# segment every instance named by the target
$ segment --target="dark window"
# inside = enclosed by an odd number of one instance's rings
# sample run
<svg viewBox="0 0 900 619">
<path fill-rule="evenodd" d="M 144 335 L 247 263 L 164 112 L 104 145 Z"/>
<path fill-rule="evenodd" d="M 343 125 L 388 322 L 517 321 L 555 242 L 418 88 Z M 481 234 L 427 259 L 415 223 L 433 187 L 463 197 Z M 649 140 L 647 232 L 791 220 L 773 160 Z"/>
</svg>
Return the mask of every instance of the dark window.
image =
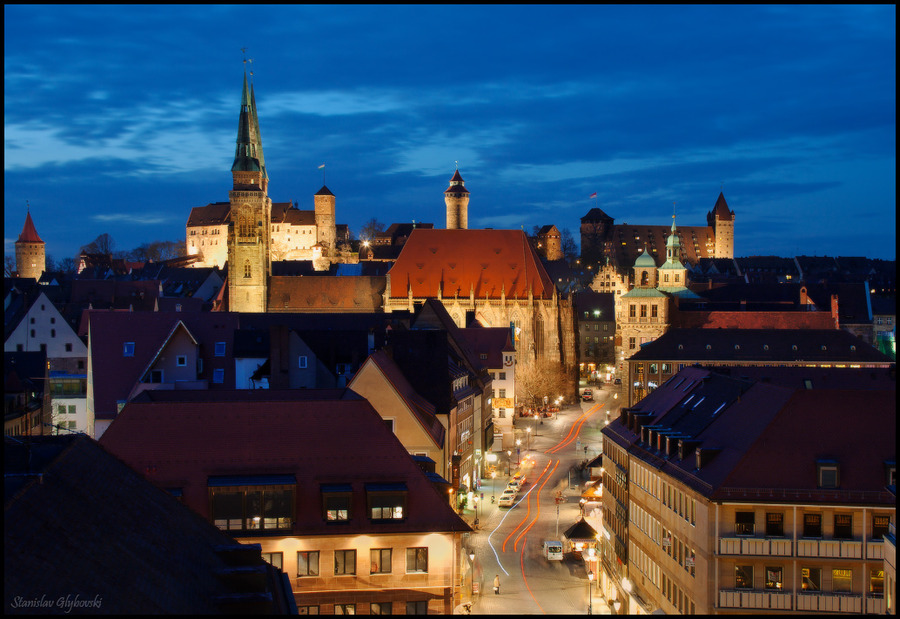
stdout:
<svg viewBox="0 0 900 619">
<path fill-rule="evenodd" d="M 298 615 L 316 615 L 320 614 L 319 612 L 319 608 L 316 604 L 311 606 L 298 606 Z"/>
<path fill-rule="evenodd" d="M 814 568 L 801 568 L 801 589 L 807 591 L 821 591 L 821 568 L 816 567 Z"/>
<path fill-rule="evenodd" d="M 352 575 L 356 574 L 356 550 L 336 550 L 334 554 L 334 575 Z"/>
<path fill-rule="evenodd" d="M 646 318 L 647 316 L 647 305 L 645 304 L 641 304 L 640 309 L 640 317 L 642 318 Z"/>
<path fill-rule="evenodd" d="M 880 541 L 884 535 L 888 533 L 890 517 L 886 515 L 873 515 L 873 521 L 872 536 L 874 540 Z"/>
<path fill-rule="evenodd" d="M 355 604 L 334 604 L 334 615 L 355 615 Z"/>
<path fill-rule="evenodd" d="M 298 554 L 298 577 L 313 576 L 319 576 L 319 551 L 300 551 Z"/>
<path fill-rule="evenodd" d="M 766 536 L 771 537 L 784 537 L 783 517 L 783 513 L 766 513 Z"/>
<path fill-rule="evenodd" d="M 135 346 L 134 342 L 125 342 L 123 346 L 123 356 L 129 357 L 133 357 L 134 355 Z"/>
<path fill-rule="evenodd" d="M 852 539 L 852 514 L 835 514 L 834 519 L 834 539 Z"/>
<path fill-rule="evenodd" d="M 808 514 L 804 514 L 803 537 L 808 538 L 818 538 L 822 537 L 822 527 L 821 514 Z"/>
<path fill-rule="evenodd" d="M 220 368 L 218 369 L 214 369 L 213 374 L 213 383 L 220 384 L 224 382 L 224 369 Z"/>
<path fill-rule="evenodd" d="M 371 566 L 370 573 L 375 574 L 382 574 L 391 573 L 392 551 L 389 547 L 385 549 L 371 549 L 370 553 L 371 561 Z"/>
<path fill-rule="evenodd" d="M 818 486 L 821 488 L 839 488 L 839 468 L 837 463 L 833 461 L 819 461 L 817 464 L 817 468 Z"/>
<path fill-rule="evenodd" d="M 753 589 L 753 566 L 739 566 L 735 566 L 735 588 L 740 589 Z"/>
<path fill-rule="evenodd" d="M 65 351 L 68 352 L 72 352 L 73 348 L 72 344 L 70 343 L 66 343 L 65 346 Z"/>
<path fill-rule="evenodd" d="M 629 317 L 633 319 L 636 315 L 636 305 L 634 304 L 630 304 L 629 307 Z"/>
<path fill-rule="evenodd" d="M 419 572 L 423 573 L 428 572 L 428 548 L 407 548 L 407 572 Z"/>
<path fill-rule="evenodd" d="M 226 342 L 215 342 L 215 357 L 224 357 L 226 348 Z"/>
<path fill-rule="evenodd" d="M 736 512 L 735 519 L 735 535 L 753 535 L 755 530 L 755 516 L 754 512 Z"/>
<path fill-rule="evenodd" d="M 422 601 L 407 601 L 406 606 L 407 606 L 407 610 L 406 614 L 411 615 L 416 615 L 420 614 L 423 615 L 428 614 L 428 600 Z"/>
<path fill-rule="evenodd" d="M 374 602 L 370 604 L 370 615 L 388 615 L 392 614 L 392 602 Z"/>
</svg>

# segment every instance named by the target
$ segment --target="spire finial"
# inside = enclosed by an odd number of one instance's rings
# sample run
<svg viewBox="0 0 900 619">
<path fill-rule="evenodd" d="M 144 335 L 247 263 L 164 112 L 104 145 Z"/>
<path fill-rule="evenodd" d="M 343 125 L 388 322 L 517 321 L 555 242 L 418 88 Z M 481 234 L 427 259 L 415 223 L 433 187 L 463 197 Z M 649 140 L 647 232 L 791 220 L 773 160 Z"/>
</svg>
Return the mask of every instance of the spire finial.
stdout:
<svg viewBox="0 0 900 619">
<path fill-rule="evenodd" d="M 458 163 L 459 163 L 457 159 L 455 162 L 456 166 L 456 170 L 458 171 Z"/>
<path fill-rule="evenodd" d="M 27 212 L 30 212 L 30 206 L 29 201 L 30 200 L 26 199 L 26 208 Z"/>
</svg>

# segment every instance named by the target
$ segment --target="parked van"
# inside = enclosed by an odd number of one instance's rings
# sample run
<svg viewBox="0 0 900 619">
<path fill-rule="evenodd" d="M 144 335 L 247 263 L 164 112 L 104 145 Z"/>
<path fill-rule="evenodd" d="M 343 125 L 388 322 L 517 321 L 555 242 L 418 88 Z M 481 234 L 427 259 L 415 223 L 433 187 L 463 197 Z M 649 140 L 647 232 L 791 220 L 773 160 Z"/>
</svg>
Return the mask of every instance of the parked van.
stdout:
<svg viewBox="0 0 900 619">
<path fill-rule="evenodd" d="M 543 543 L 543 554 L 546 559 L 551 561 L 563 559 L 563 549 L 562 542 L 554 540 L 545 540 Z"/>
</svg>

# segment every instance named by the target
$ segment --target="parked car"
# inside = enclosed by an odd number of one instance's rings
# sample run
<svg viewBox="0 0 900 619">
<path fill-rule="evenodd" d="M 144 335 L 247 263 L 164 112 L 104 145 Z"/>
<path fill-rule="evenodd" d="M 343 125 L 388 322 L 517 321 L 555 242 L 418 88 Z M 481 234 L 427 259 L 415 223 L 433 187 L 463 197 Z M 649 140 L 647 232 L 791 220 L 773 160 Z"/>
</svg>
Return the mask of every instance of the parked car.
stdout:
<svg viewBox="0 0 900 619">
<path fill-rule="evenodd" d="M 520 491 L 524 481 L 520 479 L 513 479 L 508 482 L 507 489 L 513 489 L 517 492 Z"/>
<path fill-rule="evenodd" d="M 506 494 L 502 495 L 498 501 L 498 505 L 501 507 L 512 507 L 515 503 L 516 497 L 514 493 L 512 494 Z"/>
<path fill-rule="evenodd" d="M 614 380 L 614 384 L 617 385 L 621 385 L 621 379 L 619 378 L 617 378 Z"/>
<path fill-rule="evenodd" d="M 591 388 L 587 388 L 583 390 L 582 395 L 582 400 L 585 401 L 593 401 L 593 396 Z"/>
</svg>

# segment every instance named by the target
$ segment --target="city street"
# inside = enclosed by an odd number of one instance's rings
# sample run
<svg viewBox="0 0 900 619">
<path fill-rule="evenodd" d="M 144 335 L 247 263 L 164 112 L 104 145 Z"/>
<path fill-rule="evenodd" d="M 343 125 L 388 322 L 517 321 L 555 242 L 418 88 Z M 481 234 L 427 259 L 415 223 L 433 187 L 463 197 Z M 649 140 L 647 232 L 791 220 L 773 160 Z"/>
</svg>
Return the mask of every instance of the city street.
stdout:
<svg viewBox="0 0 900 619">
<path fill-rule="evenodd" d="M 610 614 L 609 608 L 599 592 L 597 575 L 589 581 L 587 565 L 579 552 L 567 552 L 562 561 L 550 561 L 543 557 L 542 548 L 544 540 L 565 540 L 563 533 L 581 518 L 580 497 L 589 473 L 581 474 L 580 465 L 594 459 L 600 452 L 600 432 L 607 419 L 606 413 L 615 401 L 611 393 L 594 387 L 594 401 L 568 405 L 553 417 L 540 420 L 521 418 L 516 421 L 517 433 L 525 438 L 519 456 L 520 470 L 528 479 L 511 509 L 491 504 L 492 479 L 483 479 L 481 490 L 485 499 L 478 504 L 478 530 L 470 536 L 469 551 L 474 552 L 475 590 L 472 614 L 587 614 L 590 608 L 593 614 Z M 599 531 L 599 510 L 590 510 L 589 524 Z M 506 488 L 507 476 L 496 477 L 496 497 Z M 494 594 L 493 583 L 497 574 L 500 580 L 500 594 Z M 516 453 L 512 452 L 511 472 L 516 473 Z M 474 513 L 467 509 L 464 515 L 470 523 L 474 521 Z M 559 492 L 562 498 L 557 507 L 556 497 Z"/>
</svg>

